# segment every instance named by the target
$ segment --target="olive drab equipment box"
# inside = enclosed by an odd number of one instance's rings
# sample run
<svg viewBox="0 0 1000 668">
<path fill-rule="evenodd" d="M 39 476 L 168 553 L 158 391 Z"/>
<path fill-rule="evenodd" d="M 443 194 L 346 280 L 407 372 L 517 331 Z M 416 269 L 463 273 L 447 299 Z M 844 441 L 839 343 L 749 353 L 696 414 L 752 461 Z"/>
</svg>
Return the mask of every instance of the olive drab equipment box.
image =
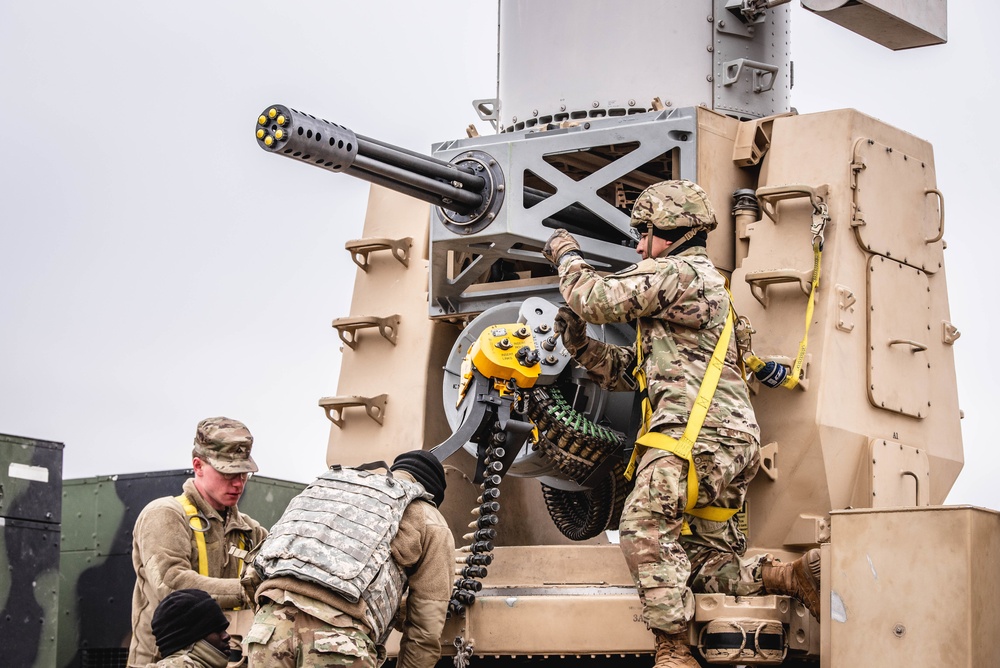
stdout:
<svg viewBox="0 0 1000 668">
<path fill-rule="evenodd" d="M 0 659 L 4 664 L 14 666 L 51 666 L 55 664 L 60 564 L 59 544 L 60 536 L 63 443 L 0 434 L 0 607 Z"/>
</svg>

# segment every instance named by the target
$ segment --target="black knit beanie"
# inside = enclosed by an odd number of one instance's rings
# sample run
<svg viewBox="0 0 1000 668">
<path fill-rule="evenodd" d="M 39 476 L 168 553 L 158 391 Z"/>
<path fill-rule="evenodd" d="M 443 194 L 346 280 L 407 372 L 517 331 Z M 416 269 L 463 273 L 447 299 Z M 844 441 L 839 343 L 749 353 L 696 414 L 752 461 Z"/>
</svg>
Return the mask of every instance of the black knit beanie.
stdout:
<svg viewBox="0 0 1000 668">
<path fill-rule="evenodd" d="M 157 607 L 153 616 L 151 626 L 159 651 L 164 658 L 204 638 L 209 634 L 225 630 L 230 625 L 217 602 L 206 592 L 196 589 L 184 589 L 173 592 L 164 598 Z"/>
<path fill-rule="evenodd" d="M 435 506 L 439 507 L 443 501 L 446 484 L 444 469 L 440 461 L 430 452 L 422 450 L 415 450 L 398 455 L 389 469 L 394 470 L 402 470 L 411 474 L 417 482 L 421 484 L 427 492 L 432 495 Z"/>
</svg>

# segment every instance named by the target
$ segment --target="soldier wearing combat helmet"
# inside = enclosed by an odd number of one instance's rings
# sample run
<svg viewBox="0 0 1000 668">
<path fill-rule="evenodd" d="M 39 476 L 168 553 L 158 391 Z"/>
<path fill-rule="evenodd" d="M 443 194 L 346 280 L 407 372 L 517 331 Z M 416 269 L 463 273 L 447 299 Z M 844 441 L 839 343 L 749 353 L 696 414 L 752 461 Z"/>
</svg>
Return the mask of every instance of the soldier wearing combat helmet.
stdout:
<svg viewBox="0 0 1000 668">
<path fill-rule="evenodd" d="M 192 454 L 193 477 L 185 482 L 181 495 L 153 500 L 140 513 L 134 528 L 132 557 L 136 576 L 132 607 L 132 635 L 128 666 L 145 666 L 157 660 L 157 647 L 151 628 L 153 614 L 159 603 L 171 592 L 186 589 L 205 590 L 224 610 L 247 606 L 239 579 L 247 552 L 265 538 L 267 532 L 259 523 L 239 511 L 237 505 L 250 475 L 259 469 L 251 456 L 253 437 L 244 424 L 230 418 L 216 417 L 203 420 L 197 425 Z"/>
<path fill-rule="evenodd" d="M 613 275 L 601 276 L 582 258 L 577 241 L 564 230 L 555 230 L 542 253 L 558 267 L 561 292 L 568 306 L 560 309 L 555 324 L 567 349 L 601 387 L 614 390 L 634 389 L 642 394 L 643 422 L 627 475 L 634 476 L 635 484 L 620 521 L 620 544 L 643 603 L 643 619 L 655 635 L 656 668 L 698 666 L 688 647 L 688 624 L 694 613 L 693 590 L 743 596 L 758 593 L 786 594 L 798 597 L 818 617 L 818 550 L 791 564 L 780 564 L 766 556 L 743 560 L 747 542 L 734 517 L 759 466 L 759 430 L 739 366 L 726 282 L 707 256 L 707 233 L 717 227 L 714 212 L 705 190 L 688 180 L 672 180 L 651 185 L 636 198 L 630 221 L 639 234 L 639 263 Z M 638 334 L 635 346 L 613 346 L 587 337 L 586 323 L 634 322 Z"/>
</svg>

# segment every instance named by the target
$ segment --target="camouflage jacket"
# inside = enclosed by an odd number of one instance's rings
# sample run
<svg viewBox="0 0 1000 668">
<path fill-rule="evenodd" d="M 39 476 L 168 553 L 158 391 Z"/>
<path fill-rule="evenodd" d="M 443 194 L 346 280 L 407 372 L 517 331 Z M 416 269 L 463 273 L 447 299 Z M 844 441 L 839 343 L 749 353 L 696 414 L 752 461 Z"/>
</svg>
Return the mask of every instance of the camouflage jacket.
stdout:
<svg viewBox="0 0 1000 668">
<path fill-rule="evenodd" d="M 225 668 L 228 664 L 228 657 L 202 639 L 190 647 L 174 653 L 154 664 L 154 668 Z"/>
<path fill-rule="evenodd" d="M 244 605 L 239 575 L 240 559 L 229 554 L 230 547 L 238 546 L 241 535 L 255 546 L 266 537 L 266 530 L 257 522 L 234 507 L 230 508 L 225 519 L 204 500 L 194 484 L 194 478 L 184 483 L 183 491 L 209 523 L 209 529 L 205 534 L 209 577 L 199 575 L 197 541 L 184 510 L 175 497 L 164 497 L 150 502 L 138 516 L 133 533 L 132 558 L 136 579 L 132 603 L 132 636 L 128 666 L 145 666 L 156 659 L 157 651 L 151 628 L 153 612 L 161 600 L 172 591 L 188 588 L 201 589 L 212 595 L 223 609 L 230 609 Z"/>
<path fill-rule="evenodd" d="M 643 364 L 652 411 L 651 429 L 675 433 L 683 431 L 727 317 L 729 302 L 724 279 L 708 258 L 704 247 L 693 247 L 665 258 L 647 259 L 616 274 L 601 276 L 582 258 L 576 257 L 563 262 L 559 267 L 560 290 L 568 305 L 588 322 L 598 324 L 636 322 L 640 328 Z M 739 371 L 735 337 L 731 337 L 721 377 L 704 423 L 705 427 L 735 430 L 759 439 L 759 430 L 749 398 L 747 386 Z M 576 360 L 587 369 L 591 378 L 603 387 L 614 390 L 638 390 L 633 374 L 636 361 L 635 346 L 619 347 L 591 339 Z"/>
<path fill-rule="evenodd" d="M 391 558 L 406 573 L 408 589 L 405 607 L 397 617 L 397 627 L 402 633 L 396 668 L 431 668 L 441 655 L 440 639 L 445 624 L 453 577 L 455 550 L 454 538 L 442 514 L 433 504 L 418 499 L 407 506 L 400 521 L 398 531 L 390 544 Z M 374 641 L 371 628 L 366 625 L 365 601 L 352 602 L 323 586 L 288 576 L 266 579 L 256 590 L 257 602 L 262 604 L 265 598 L 280 604 L 290 603 L 306 613 L 330 625 L 355 628 L 364 632 Z M 415 482 L 410 474 L 404 471 L 395 471 L 394 476 Z"/>
</svg>

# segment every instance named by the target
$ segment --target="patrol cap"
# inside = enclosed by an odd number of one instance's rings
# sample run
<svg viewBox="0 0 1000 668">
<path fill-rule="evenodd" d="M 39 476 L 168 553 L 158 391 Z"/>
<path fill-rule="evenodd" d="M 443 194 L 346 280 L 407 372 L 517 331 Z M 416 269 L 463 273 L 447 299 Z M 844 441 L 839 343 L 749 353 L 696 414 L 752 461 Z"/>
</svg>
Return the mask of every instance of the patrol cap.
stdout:
<svg viewBox="0 0 1000 668">
<path fill-rule="evenodd" d="M 254 438 L 242 422 L 224 417 L 214 417 L 202 420 L 197 426 L 195 438 L 193 455 L 204 460 L 218 472 L 227 474 L 257 472 L 258 467 L 250 455 Z"/>
<path fill-rule="evenodd" d="M 638 228 L 652 227 L 664 231 L 682 228 L 711 231 L 717 226 L 714 210 L 705 191 L 699 185 L 687 180 L 670 180 L 657 183 L 649 187 L 640 194 L 636 200 L 631 213 L 630 226 Z"/>
</svg>

